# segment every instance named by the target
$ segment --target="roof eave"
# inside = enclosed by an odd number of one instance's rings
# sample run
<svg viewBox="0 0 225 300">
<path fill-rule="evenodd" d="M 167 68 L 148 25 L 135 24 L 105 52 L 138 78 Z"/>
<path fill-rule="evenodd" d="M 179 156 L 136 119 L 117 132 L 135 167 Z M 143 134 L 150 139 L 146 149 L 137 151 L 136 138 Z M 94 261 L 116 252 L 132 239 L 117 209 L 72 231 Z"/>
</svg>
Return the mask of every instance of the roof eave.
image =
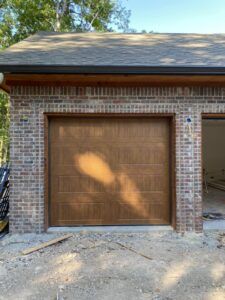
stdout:
<svg viewBox="0 0 225 300">
<path fill-rule="evenodd" d="M 0 64 L 0 72 L 4 73 L 21 74 L 110 74 L 145 75 L 225 75 L 225 67 L 211 66 L 109 66 L 105 65 L 101 66 L 89 65 L 80 66 L 56 65 L 12 65 Z"/>
</svg>

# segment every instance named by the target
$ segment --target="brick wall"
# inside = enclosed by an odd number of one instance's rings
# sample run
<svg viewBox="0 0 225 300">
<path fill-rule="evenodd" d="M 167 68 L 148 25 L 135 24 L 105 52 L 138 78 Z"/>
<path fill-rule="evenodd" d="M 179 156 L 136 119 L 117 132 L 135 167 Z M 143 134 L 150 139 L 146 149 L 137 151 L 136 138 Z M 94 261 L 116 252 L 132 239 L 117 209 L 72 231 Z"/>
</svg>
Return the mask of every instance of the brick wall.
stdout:
<svg viewBox="0 0 225 300">
<path fill-rule="evenodd" d="M 201 179 L 201 113 L 225 113 L 225 88 L 175 87 L 108 88 L 92 87 L 38 87 L 12 86 L 11 91 L 11 185 L 10 214 L 10 232 L 39 232 L 44 231 L 44 112 L 109 113 L 175 113 L 176 125 L 176 206 L 177 230 L 181 232 L 188 231 L 195 231 L 200 232 L 202 228 L 201 216 L 202 212 Z M 188 129 L 186 120 L 189 116 L 192 120 L 191 127 L 192 135 Z"/>
</svg>

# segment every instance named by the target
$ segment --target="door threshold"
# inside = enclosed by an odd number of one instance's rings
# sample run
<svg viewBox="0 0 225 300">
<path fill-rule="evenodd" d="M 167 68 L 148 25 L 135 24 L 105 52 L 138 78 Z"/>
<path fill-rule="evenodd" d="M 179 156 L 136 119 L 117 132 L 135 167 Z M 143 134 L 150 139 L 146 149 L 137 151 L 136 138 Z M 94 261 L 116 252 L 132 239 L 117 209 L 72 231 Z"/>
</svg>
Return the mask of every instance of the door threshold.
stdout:
<svg viewBox="0 0 225 300">
<path fill-rule="evenodd" d="M 88 232 L 96 232 L 100 233 L 113 232 L 117 233 L 129 232 L 133 233 L 138 232 L 144 232 L 167 231 L 173 231 L 173 230 L 172 226 L 168 225 L 164 225 L 160 226 L 156 225 L 158 226 L 89 226 L 69 227 L 51 227 L 47 229 L 48 234 L 49 233 L 56 233 L 69 232 L 73 233 L 74 232 L 78 233 L 83 232 L 81 233 Z"/>
</svg>

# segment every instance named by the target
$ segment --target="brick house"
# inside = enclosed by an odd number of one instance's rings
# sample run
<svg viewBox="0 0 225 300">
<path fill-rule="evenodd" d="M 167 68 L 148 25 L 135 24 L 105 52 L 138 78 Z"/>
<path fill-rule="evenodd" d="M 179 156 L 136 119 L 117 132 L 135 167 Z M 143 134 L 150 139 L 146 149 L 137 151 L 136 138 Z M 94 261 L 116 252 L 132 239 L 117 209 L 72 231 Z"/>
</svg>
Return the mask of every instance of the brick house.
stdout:
<svg viewBox="0 0 225 300">
<path fill-rule="evenodd" d="M 163 34 L 125 34 L 103 33 L 45 33 L 41 32 L 24 40 L 0 53 L 0 71 L 5 75 L 0 88 L 10 93 L 11 109 L 11 177 L 10 228 L 11 232 L 41 232 L 50 227 L 92 225 L 170 225 L 179 232 L 190 231 L 201 232 L 203 228 L 202 213 L 202 119 L 211 117 L 218 118 L 225 118 L 225 35 Z"/>
</svg>

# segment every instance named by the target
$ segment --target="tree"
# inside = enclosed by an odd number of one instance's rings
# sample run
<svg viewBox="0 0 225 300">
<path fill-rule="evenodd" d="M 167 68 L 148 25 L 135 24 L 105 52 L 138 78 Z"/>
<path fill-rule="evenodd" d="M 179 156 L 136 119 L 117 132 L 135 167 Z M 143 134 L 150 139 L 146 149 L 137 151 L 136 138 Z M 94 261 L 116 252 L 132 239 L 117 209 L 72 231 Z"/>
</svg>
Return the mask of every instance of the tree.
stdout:
<svg viewBox="0 0 225 300">
<path fill-rule="evenodd" d="M 5 93 L 1 93 L 0 96 L 0 165 L 5 162 L 8 161 L 9 155 L 9 102 L 8 95 Z"/>
<path fill-rule="evenodd" d="M 38 31 L 57 31 L 64 32 L 73 31 L 77 32 L 94 31 L 115 31 L 113 30 L 127 31 L 129 23 L 130 11 L 123 7 L 119 1 L 113 0 L 0 0 L 0 50 L 20 41 L 32 34 Z M 9 101 L 7 95 L 0 92 L 0 164 L 8 160 L 9 136 Z"/>
<path fill-rule="evenodd" d="M 130 11 L 121 5 L 121 2 L 113 0 L 0 0 L 0 44 L 2 48 L 7 47 L 14 43 L 16 43 L 32 34 L 36 33 L 38 31 L 59 31 L 61 32 L 76 31 L 80 32 L 85 31 L 115 31 L 113 30 L 127 31 L 129 26 Z"/>
</svg>

